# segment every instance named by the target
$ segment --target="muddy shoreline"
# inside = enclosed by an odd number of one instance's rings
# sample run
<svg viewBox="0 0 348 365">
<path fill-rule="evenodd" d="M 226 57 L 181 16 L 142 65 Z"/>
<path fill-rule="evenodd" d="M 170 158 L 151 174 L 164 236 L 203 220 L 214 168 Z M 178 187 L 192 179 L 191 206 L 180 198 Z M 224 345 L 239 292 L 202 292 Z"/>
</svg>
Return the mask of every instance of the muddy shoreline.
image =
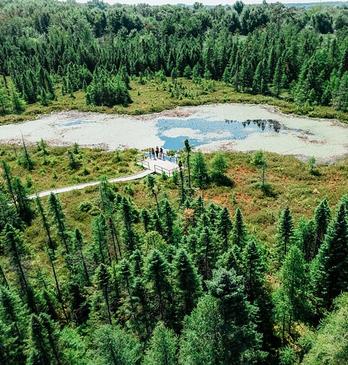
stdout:
<svg viewBox="0 0 348 365">
<path fill-rule="evenodd" d="M 275 107 L 270 105 L 250 104 L 206 104 L 200 106 L 178 107 L 174 109 L 151 114 L 135 116 L 89 112 L 80 112 L 75 110 L 51 113 L 34 120 L 0 126 L 0 144 L 20 143 L 22 136 L 28 144 L 37 142 L 42 138 L 48 143 L 53 145 L 64 146 L 70 145 L 76 142 L 82 146 L 107 149 L 112 150 L 120 148 L 136 148 L 141 150 L 155 145 L 164 146 L 164 141 L 158 127 L 158 120 L 173 120 L 187 121 L 189 131 L 191 119 L 209 121 L 213 124 L 218 120 L 232 120 L 243 121 L 263 119 L 275 120 L 283 126 L 281 133 L 252 133 L 243 139 L 235 139 L 222 134 L 220 140 L 213 139 L 209 140 L 209 134 L 199 130 L 202 135 L 202 145 L 196 147 L 203 151 L 208 152 L 219 150 L 248 152 L 261 149 L 266 151 L 295 156 L 303 160 L 313 156 L 320 162 L 330 162 L 348 156 L 348 125 L 333 119 L 322 119 L 282 113 Z M 166 134 L 175 136 L 174 128 Z M 191 129 L 192 134 L 197 135 L 197 130 Z M 190 130 L 186 136 L 190 138 Z"/>
</svg>

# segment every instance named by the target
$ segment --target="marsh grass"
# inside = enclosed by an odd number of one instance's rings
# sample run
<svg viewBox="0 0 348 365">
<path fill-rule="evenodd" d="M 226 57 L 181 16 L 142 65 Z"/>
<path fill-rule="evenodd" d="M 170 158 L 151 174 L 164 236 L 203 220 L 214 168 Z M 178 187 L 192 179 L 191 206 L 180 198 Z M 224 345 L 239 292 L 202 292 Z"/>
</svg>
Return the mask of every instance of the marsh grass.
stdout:
<svg viewBox="0 0 348 365">
<path fill-rule="evenodd" d="M 331 107 L 323 106 L 299 106 L 290 101 L 286 95 L 282 99 L 269 96 L 259 95 L 255 95 L 237 92 L 230 86 L 220 81 L 214 81 L 202 80 L 198 84 L 191 80 L 183 78 L 179 78 L 173 92 L 173 82 L 168 78 L 166 82 L 161 82 L 154 79 L 148 80 L 141 84 L 138 79 L 132 79 L 130 94 L 133 102 L 127 106 L 115 106 L 111 108 L 102 106 L 95 106 L 86 104 L 84 91 L 78 91 L 73 94 L 74 98 L 68 95 L 62 95 L 59 86 L 56 90 L 57 99 L 53 101 L 48 105 L 44 106 L 38 103 L 28 105 L 25 111 L 21 114 L 16 114 L 0 116 L 0 124 L 5 123 L 12 123 L 36 118 L 40 115 L 55 112 L 67 110 L 76 110 L 90 112 L 96 112 L 138 115 L 152 113 L 170 109 L 180 106 L 195 106 L 203 104 L 220 103 L 238 103 L 265 104 L 279 108 L 279 110 L 285 113 L 292 113 L 311 117 L 324 118 L 332 118 L 348 122 L 348 113 L 339 112 Z"/>
</svg>

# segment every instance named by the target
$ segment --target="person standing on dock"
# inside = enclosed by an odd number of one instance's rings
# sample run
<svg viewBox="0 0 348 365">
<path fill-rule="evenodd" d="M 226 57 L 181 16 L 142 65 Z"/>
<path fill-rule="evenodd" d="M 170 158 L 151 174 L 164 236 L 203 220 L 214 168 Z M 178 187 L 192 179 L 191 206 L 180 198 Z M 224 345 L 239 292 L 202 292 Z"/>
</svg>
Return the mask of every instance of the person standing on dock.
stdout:
<svg viewBox="0 0 348 365">
<path fill-rule="evenodd" d="M 164 160 L 164 152 L 162 146 L 160 149 L 160 159 Z"/>
<path fill-rule="evenodd" d="M 155 151 L 153 147 L 152 146 L 150 153 L 150 157 L 151 159 L 155 159 Z"/>
<path fill-rule="evenodd" d="M 156 158 L 157 160 L 159 156 L 159 148 L 157 145 L 155 150 Z"/>
</svg>

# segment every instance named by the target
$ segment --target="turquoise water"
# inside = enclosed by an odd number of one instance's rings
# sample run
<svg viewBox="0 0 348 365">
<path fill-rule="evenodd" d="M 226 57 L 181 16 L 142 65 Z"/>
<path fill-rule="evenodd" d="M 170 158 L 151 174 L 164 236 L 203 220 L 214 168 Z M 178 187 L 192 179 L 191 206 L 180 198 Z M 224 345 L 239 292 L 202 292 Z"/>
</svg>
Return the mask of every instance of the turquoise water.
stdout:
<svg viewBox="0 0 348 365">
<path fill-rule="evenodd" d="M 244 121 L 232 120 L 216 120 L 200 118 L 159 118 L 157 121 L 158 135 L 164 142 L 164 148 L 174 150 L 182 148 L 185 139 L 189 139 L 190 143 L 193 147 L 217 141 L 234 140 L 239 140 L 247 138 L 251 134 L 256 133 L 278 133 L 283 129 L 287 129 L 276 120 L 266 119 L 248 120 Z"/>
</svg>

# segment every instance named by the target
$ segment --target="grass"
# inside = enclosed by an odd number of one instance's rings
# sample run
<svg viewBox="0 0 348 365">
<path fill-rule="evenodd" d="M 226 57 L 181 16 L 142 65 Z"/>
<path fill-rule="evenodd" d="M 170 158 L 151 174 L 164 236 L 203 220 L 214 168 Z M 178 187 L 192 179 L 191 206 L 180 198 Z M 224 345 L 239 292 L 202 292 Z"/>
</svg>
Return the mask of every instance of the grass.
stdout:
<svg viewBox="0 0 348 365">
<path fill-rule="evenodd" d="M 113 113 L 135 115 L 157 112 L 174 108 L 178 106 L 190 106 L 211 103 L 241 103 L 264 104 L 275 106 L 285 113 L 292 113 L 306 115 L 310 117 L 325 118 L 333 118 L 348 122 L 348 113 L 339 112 L 331 107 L 323 106 L 299 106 L 292 102 L 286 100 L 286 96 L 282 99 L 269 96 L 255 95 L 237 92 L 231 87 L 220 81 L 208 81 L 204 80 L 200 83 L 195 83 L 191 80 L 181 78 L 178 80 L 179 92 L 173 96 L 170 91 L 170 78 L 165 82 L 161 82 L 154 80 L 147 80 L 144 85 L 137 80 L 132 80 L 130 93 L 133 101 L 129 106 L 116 106 L 112 108 L 100 106 L 87 105 L 85 101 L 85 95 L 84 91 L 79 91 L 74 93 L 74 98 L 67 95 L 62 96 L 59 87 L 56 92 L 57 99 L 47 106 L 43 106 L 38 103 L 28 105 L 25 111 L 19 115 L 14 114 L 10 115 L 0 116 L 0 124 L 20 122 L 25 120 L 37 118 L 39 115 L 54 112 L 66 110 L 75 110 L 93 112 Z"/>
<path fill-rule="evenodd" d="M 79 166 L 75 169 L 70 168 L 68 154 L 68 150 L 73 150 L 73 147 L 47 147 L 48 155 L 44 156 L 37 148 L 32 146 L 28 148 L 30 156 L 34 163 L 34 169 L 29 171 L 18 163 L 23 152 L 23 148 L 16 145 L 2 145 L 0 148 L 0 160 L 4 160 L 8 162 L 11 168 L 12 174 L 15 176 L 25 177 L 24 181 L 26 186 L 31 193 L 51 188 L 62 187 L 89 181 L 97 180 L 103 176 L 110 178 L 129 175 L 142 169 L 136 163 L 139 152 L 132 149 L 121 151 L 107 151 L 100 149 L 95 149 L 79 148 L 79 152 L 76 156 Z M 2 178 L 0 176 L 0 183 Z"/>
<path fill-rule="evenodd" d="M 315 208 L 325 196 L 333 209 L 341 197 L 348 192 L 347 184 L 348 178 L 348 158 L 329 165 L 322 165 L 318 167 L 319 172 L 318 177 L 310 174 L 308 166 L 295 158 L 268 153 L 266 154 L 268 166 L 266 173 L 266 181 L 272 188 L 272 195 L 265 195 L 259 187 L 260 173 L 250 162 L 251 153 L 225 153 L 229 163 L 227 176 L 234 181 L 233 187 L 210 186 L 204 190 L 196 190 L 196 196 L 202 195 L 207 202 L 214 202 L 227 207 L 232 215 L 237 207 L 241 208 L 250 232 L 271 247 L 275 241 L 277 223 L 280 210 L 289 205 L 296 223 L 302 217 L 311 218 Z M 137 169 L 135 165 L 136 152 L 132 150 L 120 152 L 121 161 L 114 162 L 115 154 L 99 150 L 82 149 L 81 153 L 87 167 L 91 171 L 90 175 L 81 177 L 78 171 L 71 173 L 67 166 L 66 148 L 50 148 L 50 156 L 56 161 L 54 167 L 48 166 L 46 174 L 41 173 L 42 166 L 36 165 L 35 170 L 29 174 L 33 183 L 32 191 L 54 186 L 64 186 L 73 183 L 75 179 L 92 180 L 98 178 L 101 174 L 111 176 L 130 173 Z M 92 219 L 98 212 L 98 187 L 93 187 L 82 190 L 61 194 L 60 198 L 66 214 L 69 227 L 79 227 L 88 241 L 91 237 L 90 223 Z M 155 205 L 143 181 L 115 185 L 115 189 L 127 195 L 131 195 L 138 208 Z M 26 230 L 25 234 L 29 242 L 34 242 L 39 252 L 42 245 L 44 236 L 40 221 L 36 219 L 33 225 Z M 166 196 L 178 203 L 178 189 L 173 183 L 171 179 L 165 181 L 158 177 L 159 197 Z M 2 157 L 10 163 L 14 175 L 25 176 L 26 172 L 17 163 L 13 158 L 14 154 L 10 147 L 3 148 Z M 52 178 L 53 171 L 57 172 L 59 180 Z M 208 163 L 214 154 L 207 154 Z M 36 160 L 41 160 L 32 152 Z"/>
</svg>

